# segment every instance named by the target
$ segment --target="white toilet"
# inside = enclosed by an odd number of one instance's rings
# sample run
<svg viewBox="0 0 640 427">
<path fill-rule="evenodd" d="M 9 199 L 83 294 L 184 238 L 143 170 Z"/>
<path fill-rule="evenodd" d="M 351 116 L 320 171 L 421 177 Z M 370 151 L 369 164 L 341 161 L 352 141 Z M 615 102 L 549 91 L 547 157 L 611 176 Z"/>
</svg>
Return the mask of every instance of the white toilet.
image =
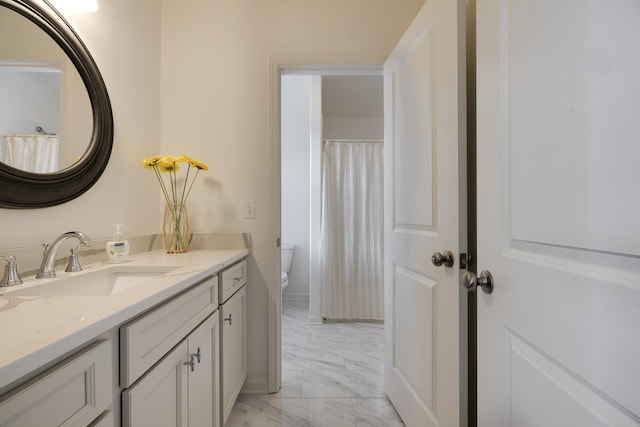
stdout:
<svg viewBox="0 0 640 427">
<path fill-rule="evenodd" d="M 288 277 L 288 273 L 290 269 L 295 248 L 294 245 L 287 244 L 283 244 L 281 248 L 281 282 L 282 292 L 288 286 L 289 282 Z"/>
</svg>

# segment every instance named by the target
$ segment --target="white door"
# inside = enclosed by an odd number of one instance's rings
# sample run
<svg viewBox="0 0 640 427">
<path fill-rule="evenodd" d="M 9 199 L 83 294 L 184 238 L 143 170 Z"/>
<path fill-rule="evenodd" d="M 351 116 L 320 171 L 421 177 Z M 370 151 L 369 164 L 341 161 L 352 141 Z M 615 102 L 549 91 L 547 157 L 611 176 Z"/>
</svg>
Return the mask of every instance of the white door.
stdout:
<svg viewBox="0 0 640 427">
<path fill-rule="evenodd" d="M 407 426 L 456 426 L 466 423 L 465 405 L 466 361 L 463 357 L 466 321 L 466 293 L 461 291 L 459 283 L 459 253 L 466 243 L 464 208 L 465 179 L 459 173 L 464 167 L 466 136 L 464 60 L 464 1 L 428 0 L 390 56 L 385 67 L 385 390 Z M 436 267 L 432 262 L 432 253 L 451 251 L 454 265 Z"/>
<path fill-rule="evenodd" d="M 478 269 L 491 271 L 494 281 L 493 294 L 478 292 L 478 426 L 636 426 L 640 424 L 640 190 L 640 5 L 637 0 L 477 0 L 478 222 Z"/>
</svg>

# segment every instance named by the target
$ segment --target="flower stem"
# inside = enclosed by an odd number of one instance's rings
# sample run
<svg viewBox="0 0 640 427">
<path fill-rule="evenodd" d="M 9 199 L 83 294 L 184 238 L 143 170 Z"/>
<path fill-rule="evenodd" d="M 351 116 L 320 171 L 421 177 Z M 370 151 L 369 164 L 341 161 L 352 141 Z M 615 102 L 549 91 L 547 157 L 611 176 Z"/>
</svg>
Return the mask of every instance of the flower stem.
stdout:
<svg viewBox="0 0 640 427">
<path fill-rule="evenodd" d="M 161 186 L 161 188 L 164 194 L 167 203 L 170 203 L 170 200 L 167 188 L 166 187 L 165 183 L 161 175 L 161 173 L 157 165 L 154 165 L 153 168 L 156 174 L 158 180 Z"/>
<path fill-rule="evenodd" d="M 190 194 L 191 190 L 200 170 L 201 169 L 196 168 L 196 174 L 193 179 L 190 186 L 189 187 L 186 197 L 184 197 L 185 204 L 188 197 Z"/>
<path fill-rule="evenodd" d="M 188 194 L 187 193 L 185 197 L 185 192 L 187 185 L 191 168 L 191 165 L 189 165 L 186 175 L 182 191 L 182 195 L 180 203 L 183 204 L 186 202 L 186 196 L 188 196 Z M 193 182 L 192 180 L 192 184 L 193 186 Z M 195 176 L 194 179 L 195 181 Z"/>
</svg>

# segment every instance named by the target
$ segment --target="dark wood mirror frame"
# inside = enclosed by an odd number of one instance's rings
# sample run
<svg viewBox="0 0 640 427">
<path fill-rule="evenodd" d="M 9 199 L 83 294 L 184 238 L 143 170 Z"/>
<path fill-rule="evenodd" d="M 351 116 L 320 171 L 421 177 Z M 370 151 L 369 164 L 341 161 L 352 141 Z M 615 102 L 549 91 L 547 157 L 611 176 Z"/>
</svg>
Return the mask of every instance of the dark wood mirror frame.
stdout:
<svg viewBox="0 0 640 427">
<path fill-rule="evenodd" d="M 91 103 L 93 122 L 92 136 L 87 149 L 79 161 L 67 168 L 57 172 L 42 174 L 24 171 L 0 163 L 0 207 L 18 209 L 50 207 L 70 201 L 87 191 L 100 177 L 107 165 L 111 152 L 113 140 L 113 119 L 110 101 L 107 90 L 98 68 L 88 50 L 77 34 L 65 19 L 45 0 L 43 6 L 31 0 L 0 0 L 0 7 L 6 7 L 27 18 L 48 34 L 63 50 L 77 69 L 86 87 Z"/>
</svg>

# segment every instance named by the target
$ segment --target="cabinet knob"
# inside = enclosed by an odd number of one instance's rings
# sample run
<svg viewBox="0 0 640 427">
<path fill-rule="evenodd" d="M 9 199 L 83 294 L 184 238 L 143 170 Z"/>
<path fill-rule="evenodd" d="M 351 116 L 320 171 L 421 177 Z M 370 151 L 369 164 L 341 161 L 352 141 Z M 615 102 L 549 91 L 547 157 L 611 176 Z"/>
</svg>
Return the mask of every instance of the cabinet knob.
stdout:
<svg viewBox="0 0 640 427">
<path fill-rule="evenodd" d="M 196 358 L 198 363 L 202 362 L 201 361 L 201 350 L 199 346 L 197 349 L 197 353 L 192 354 L 191 356 Z"/>
<path fill-rule="evenodd" d="M 228 321 L 230 326 L 231 324 L 232 326 L 232 314 L 230 313 L 228 317 L 229 318 L 225 318 L 222 320 L 227 321 Z"/>
</svg>

